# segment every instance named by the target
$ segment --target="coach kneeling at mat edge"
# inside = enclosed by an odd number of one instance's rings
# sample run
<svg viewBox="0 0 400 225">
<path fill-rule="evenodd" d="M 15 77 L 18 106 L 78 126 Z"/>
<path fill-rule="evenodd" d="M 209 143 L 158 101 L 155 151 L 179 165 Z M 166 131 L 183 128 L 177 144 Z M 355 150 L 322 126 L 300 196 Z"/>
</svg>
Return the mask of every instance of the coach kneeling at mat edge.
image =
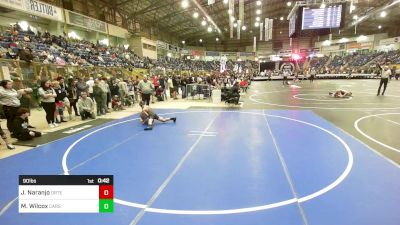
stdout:
<svg viewBox="0 0 400 225">
<path fill-rule="evenodd" d="M 81 116 L 81 119 L 84 120 L 88 118 L 90 118 L 95 119 L 96 117 L 94 110 L 94 103 L 92 99 L 88 97 L 86 92 L 82 92 L 81 94 L 81 98 L 78 101 L 78 106 L 79 112 Z"/>
<path fill-rule="evenodd" d="M 29 124 L 28 123 L 28 118 L 30 114 L 28 109 L 23 108 L 19 108 L 16 114 L 16 117 L 13 123 L 13 133 L 18 140 L 24 141 L 31 140 L 35 137 L 40 137 L 42 134 L 39 132 L 31 130 L 28 129 Z"/>
</svg>

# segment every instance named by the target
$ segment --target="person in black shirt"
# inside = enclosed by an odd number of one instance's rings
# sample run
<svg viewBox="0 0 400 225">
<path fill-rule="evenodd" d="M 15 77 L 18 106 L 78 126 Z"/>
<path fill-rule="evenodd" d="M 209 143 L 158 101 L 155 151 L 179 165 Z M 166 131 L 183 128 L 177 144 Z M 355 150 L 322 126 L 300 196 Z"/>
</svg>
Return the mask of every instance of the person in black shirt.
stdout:
<svg viewBox="0 0 400 225">
<path fill-rule="evenodd" d="M 186 76 L 182 76 L 180 82 L 180 84 L 182 92 L 182 98 L 186 98 L 186 90 L 187 80 Z"/>
<path fill-rule="evenodd" d="M 28 124 L 29 110 L 28 110 L 24 108 L 20 108 L 17 112 L 16 118 L 15 119 L 13 123 L 13 126 L 14 134 L 17 139 L 22 141 L 31 140 L 35 137 L 40 137 L 42 134 L 40 132 L 34 131 L 28 129 Z"/>
</svg>

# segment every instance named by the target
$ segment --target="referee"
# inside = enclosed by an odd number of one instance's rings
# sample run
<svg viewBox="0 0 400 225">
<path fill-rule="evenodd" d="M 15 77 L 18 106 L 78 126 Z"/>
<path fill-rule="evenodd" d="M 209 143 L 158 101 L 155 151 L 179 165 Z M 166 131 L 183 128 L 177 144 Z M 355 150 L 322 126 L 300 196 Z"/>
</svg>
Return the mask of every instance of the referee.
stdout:
<svg viewBox="0 0 400 225">
<path fill-rule="evenodd" d="M 382 85 L 384 86 L 383 90 L 382 95 L 383 96 L 386 90 L 389 79 L 390 74 L 391 76 L 391 71 L 389 67 L 390 66 L 385 66 L 383 69 L 382 73 L 381 74 L 380 84 L 378 89 L 377 96 L 381 95 L 380 94 L 381 89 Z"/>
</svg>

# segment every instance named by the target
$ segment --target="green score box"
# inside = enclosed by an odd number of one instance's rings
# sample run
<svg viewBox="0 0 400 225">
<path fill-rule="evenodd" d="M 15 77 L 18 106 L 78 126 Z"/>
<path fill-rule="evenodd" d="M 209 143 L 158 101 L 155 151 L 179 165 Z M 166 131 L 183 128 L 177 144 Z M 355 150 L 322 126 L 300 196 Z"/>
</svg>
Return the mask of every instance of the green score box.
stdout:
<svg viewBox="0 0 400 225">
<path fill-rule="evenodd" d="M 114 210 L 114 203 L 113 199 L 100 199 L 99 202 L 99 212 L 102 213 L 112 213 Z"/>
</svg>

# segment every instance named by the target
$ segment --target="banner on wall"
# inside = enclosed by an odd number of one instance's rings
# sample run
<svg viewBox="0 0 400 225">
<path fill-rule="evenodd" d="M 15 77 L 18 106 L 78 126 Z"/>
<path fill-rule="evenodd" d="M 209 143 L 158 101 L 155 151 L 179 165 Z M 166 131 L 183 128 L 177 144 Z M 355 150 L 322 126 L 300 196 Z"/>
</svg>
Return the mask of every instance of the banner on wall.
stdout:
<svg viewBox="0 0 400 225">
<path fill-rule="evenodd" d="M 206 56 L 211 56 L 216 57 L 220 56 L 220 53 L 219 52 L 211 51 L 206 51 Z"/>
<path fill-rule="evenodd" d="M 295 69 L 295 65 L 291 62 L 287 61 L 283 61 L 279 62 L 279 65 L 280 71 L 289 71 L 293 73 Z"/>
<path fill-rule="evenodd" d="M 99 20 L 76 13 L 71 11 L 65 10 L 65 11 L 67 15 L 67 23 L 72 25 L 82 27 L 87 29 L 96 31 L 104 33 L 107 33 L 107 25 L 106 23 Z"/>
<path fill-rule="evenodd" d="M 192 56 L 203 56 L 204 54 L 204 52 L 199 50 L 192 50 L 191 53 Z"/>
<path fill-rule="evenodd" d="M 221 55 L 230 56 L 238 56 L 238 53 L 236 52 L 221 52 Z"/>
<path fill-rule="evenodd" d="M 370 48 L 374 45 L 373 44 L 372 42 L 367 42 L 361 43 L 354 42 L 347 44 L 347 49 L 353 49 Z"/>
<path fill-rule="evenodd" d="M 0 6 L 20 11 L 37 16 L 46 18 L 62 22 L 64 21 L 63 12 L 64 11 L 60 8 L 40 1 L 34 0 L 0 0 Z"/>
<path fill-rule="evenodd" d="M 162 41 L 157 41 L 157 48 L 160 49 L 168 49 L 168 44 Z"/>
<path fill-rule="evenodd" d="M 255 56 L 255 52 L 240 52 L 240 56 Z"/>
<path fill-rule="evenodd" d="M 390 38 L 381 40 L 379 41 L 379 45 L 388 45 L 393 44 L 400 43 L 400 37 L 393 37 L 395 38 Z"/>
</svg>

